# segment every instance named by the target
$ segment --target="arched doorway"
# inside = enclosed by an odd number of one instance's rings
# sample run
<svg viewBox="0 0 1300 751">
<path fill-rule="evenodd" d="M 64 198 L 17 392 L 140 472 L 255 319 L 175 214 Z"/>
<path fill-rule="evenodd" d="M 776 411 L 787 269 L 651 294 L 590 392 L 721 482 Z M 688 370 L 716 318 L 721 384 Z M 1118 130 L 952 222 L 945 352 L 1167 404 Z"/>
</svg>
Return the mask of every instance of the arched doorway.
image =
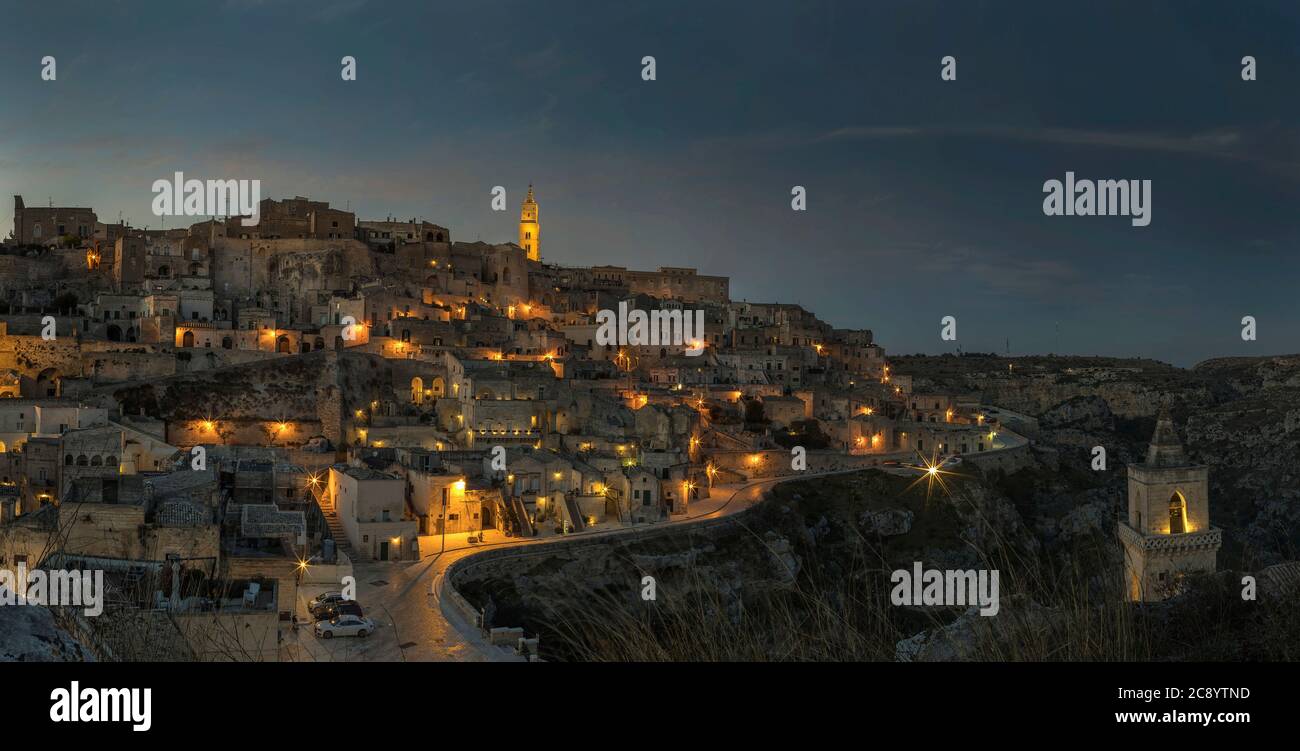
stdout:
<svg viewBox="0 0 1300 751">
<path fill-rule="evenodd" d="M 432 380 L 431 387 L 431 395 L 436 398 L 440 398 L 444 396 L 445 390 L 445 383 L 442 377 L 436 377 Z"/>
<path fill-rule="evenodd" d="M 108 341 L 118 342 L 122 340 L 122 334 L 121 329 L 116 323 L 108 326 L 106 334 Z"/>
<path fill-rule="evenodd" d="M 277 341 L 277 352 L 286 354 L 291 353 L 291 345 L 289 337 L 285 336 L 280 336 Z"/>
<path fill-rule="evenodd" d="M 1169 508 L 1169 528 L 1170 534 L 1180 534 L 1186 532 L 1186 501 L 1183 495 L 1176 490 L 1170 499 Z"/>
<path fill-rule="evenodd" d="M 193 332 L 188 330 L 184 332 L 182 339 L 182 347 L 188 348 L 194 346 L 195 342 L 195 337 Z"/>
<path fill-rule="evenodd" d="M 414 377 L 411 382 L 411 399 L 414 404 L 419 405 L 423 404 L 424 391 L 423 382 L 420 377 Z"/>
</svg>

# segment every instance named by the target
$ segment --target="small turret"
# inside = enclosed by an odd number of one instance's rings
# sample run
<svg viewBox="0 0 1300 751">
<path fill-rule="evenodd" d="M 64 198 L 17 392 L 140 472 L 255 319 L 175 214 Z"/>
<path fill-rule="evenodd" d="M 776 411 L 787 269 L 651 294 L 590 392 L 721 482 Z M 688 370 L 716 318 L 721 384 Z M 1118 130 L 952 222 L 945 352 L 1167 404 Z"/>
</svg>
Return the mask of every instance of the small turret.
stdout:
<svg viewBox="0 0 1300 751">
<path fill-rule="evenodd" d="M 1149 445 L 1146 462 L 1150 466 L 1170 467 L 1185 466 L 1189 464 L 1185 451 L 1175 428 L 1166 402 L 1161 409 L 1158 415 L 1155 431 Z"/>
</svg>

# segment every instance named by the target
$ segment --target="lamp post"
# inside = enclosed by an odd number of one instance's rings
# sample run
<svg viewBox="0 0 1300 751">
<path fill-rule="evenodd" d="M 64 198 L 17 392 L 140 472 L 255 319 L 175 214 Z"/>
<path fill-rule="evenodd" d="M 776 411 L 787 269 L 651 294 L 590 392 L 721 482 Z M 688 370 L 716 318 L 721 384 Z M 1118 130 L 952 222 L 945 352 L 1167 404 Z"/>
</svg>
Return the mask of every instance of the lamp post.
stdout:
<svg viewBox="0 0 1300 751">
<path fill-rule="evenodd" d="M 447 532 L 448 518 L 447 514 L 448 510 L 448 492 L 444 490 L 442 501 L 442 538 L 440 554 L 445 552 L 446 532 Z"/>
</svg>

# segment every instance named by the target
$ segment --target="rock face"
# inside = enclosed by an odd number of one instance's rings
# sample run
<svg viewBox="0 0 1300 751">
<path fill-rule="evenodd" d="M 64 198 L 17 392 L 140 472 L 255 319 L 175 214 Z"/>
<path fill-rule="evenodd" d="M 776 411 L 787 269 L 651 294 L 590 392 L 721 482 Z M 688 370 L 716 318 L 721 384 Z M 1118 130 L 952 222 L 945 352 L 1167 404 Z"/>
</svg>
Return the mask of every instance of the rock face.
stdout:
<svg viewBox="0 0 1300 751">
<path fill-rule="evenodd" d="M 1053 629 L 1059 619 L 1055 612 L 1032 601 L 1006 597 L 997 617 L 985 617 L 980 615 L 978 606 L 973 606 L 952 622 L 942 627 L 918 633 L 907 639 L 900 640 L 895 647 L 895 660 L 902 662 L 936 662 L 1011 659 L 1017 658 L 1017 643 L 1040 638 Z"/>
<path fill-rule="evenodd" d="M 905 509 L 887 509 L 878 511 L 869 510 L 862 513 L 858 519 L 864 533 L 869 534 L 876 534 L 884 537 L 895 536 L 906 534 L 911 530 L 914 518 L 913 511 Z"/>
<path fill-rule="evenodd" d="M 82 644 L 56 625 L 52 612 L 45 607 L 24 605 L 0 605 L 0 662 L 94 662 L 94 657 Z"/>
</svg>

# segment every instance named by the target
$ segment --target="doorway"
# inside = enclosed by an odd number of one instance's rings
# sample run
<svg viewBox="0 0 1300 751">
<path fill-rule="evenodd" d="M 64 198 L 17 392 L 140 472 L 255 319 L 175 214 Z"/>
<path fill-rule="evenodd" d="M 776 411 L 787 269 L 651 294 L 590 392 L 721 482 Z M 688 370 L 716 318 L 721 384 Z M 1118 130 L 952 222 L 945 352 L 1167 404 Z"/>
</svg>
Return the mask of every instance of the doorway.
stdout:
<svg viewBox="0 0 1300 751">
<path fill-rule="evenodd" d="M 379 544 L 379 561 L 389 561 L 389 547 L 390 543 L 387 541 L 381 541 Z"/>
</svg>

